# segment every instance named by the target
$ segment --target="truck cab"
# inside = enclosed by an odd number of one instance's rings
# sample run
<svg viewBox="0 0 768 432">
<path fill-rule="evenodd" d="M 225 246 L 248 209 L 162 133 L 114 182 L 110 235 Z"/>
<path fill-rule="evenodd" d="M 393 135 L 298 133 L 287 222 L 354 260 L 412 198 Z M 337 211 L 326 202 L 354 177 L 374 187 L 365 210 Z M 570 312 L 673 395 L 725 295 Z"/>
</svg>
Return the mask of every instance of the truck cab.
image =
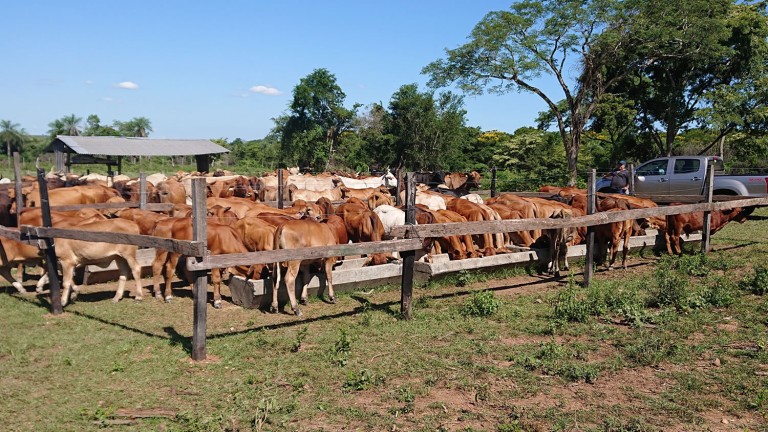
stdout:
<svg viewBox="0 0 768 432">
<path fill-rule="evenodd" d="M 723 160 L 715 156 L 678 156 L 674 157 L 663 157 L 650 160 L 638 166 L 635 170 L 635 193 L 642 195 L 654 195 L 658 196 L 669 195 L 699 195 L 703 193 L 705 176 L 708 164 L 712 164 L 716 172 L 722 172 L 724 168 Z M 605 191 L 610 184 L 610 180 L 598 182 L 597 189 Z"/>
</svg>

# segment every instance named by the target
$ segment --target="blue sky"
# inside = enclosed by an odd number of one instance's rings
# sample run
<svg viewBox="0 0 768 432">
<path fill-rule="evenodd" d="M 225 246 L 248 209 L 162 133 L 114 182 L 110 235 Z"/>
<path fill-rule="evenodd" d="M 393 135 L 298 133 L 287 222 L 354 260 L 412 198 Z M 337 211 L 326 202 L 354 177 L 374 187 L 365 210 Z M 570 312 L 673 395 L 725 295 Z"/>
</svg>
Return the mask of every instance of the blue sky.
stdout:
<svg viewBox="0 0 768 432">
<path fill-rule="evenodd" d="M 316 2 L 307 0 L 194 2 L 190 1 L 32 1 L 5 1 L 0 26 L 0 50 L 4 62 L 0 70 L 0 118 L 17 123 L 30 134 L 46 134 L 50 122 L 71 113 L 83 118 L 96 113 L 104 125 L 141 116 L 151 119 L 154 138 L 241 138 L 245 140 L 263 138 L 274 125 L 271 119 L 285 113 L 298 81 L 320 67 L 330 70 L 347 96 L 344 105 L 379 103 L 386 104 L 401 85 L 417 83 L 423 92 L 427 78 L 419 72 L 425 65 L 444 56 L 444 50 L 464 44 L 473 27 L 488 11 L 506 9 L 512 1 L 484 0 L 339 1 Z M 546 108 L 538 97 L 523 93 L 465 97 L 468 125 L 511 132 L 522 126 L 531 125 L 538 112 Z"/>
</svg>

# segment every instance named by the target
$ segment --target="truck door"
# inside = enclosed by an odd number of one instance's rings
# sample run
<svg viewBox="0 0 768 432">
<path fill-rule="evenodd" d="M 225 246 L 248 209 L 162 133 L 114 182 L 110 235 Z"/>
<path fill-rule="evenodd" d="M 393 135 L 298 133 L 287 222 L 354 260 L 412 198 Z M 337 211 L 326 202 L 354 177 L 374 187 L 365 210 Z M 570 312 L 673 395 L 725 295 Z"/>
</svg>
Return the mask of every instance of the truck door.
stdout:
<svg viewBox="0 0 768 432">
<path fill-rule="evenodd" d="M 669 158 L 661 158 L 652 160 L 640 166 L 635 170 L 636 174 L 635 189 L 636 193 L 647 196 L 662 195 L 669 195 Z"/>
<path fill-rule="evenodd" d="M 702 193 L 705 174 L 700 158 L 692 158 L 676 157 L 674 161 L 671 174 L 669 180 L 669 186 L 670 194 L 675 195 L 699 195 Z"/>
</svg>

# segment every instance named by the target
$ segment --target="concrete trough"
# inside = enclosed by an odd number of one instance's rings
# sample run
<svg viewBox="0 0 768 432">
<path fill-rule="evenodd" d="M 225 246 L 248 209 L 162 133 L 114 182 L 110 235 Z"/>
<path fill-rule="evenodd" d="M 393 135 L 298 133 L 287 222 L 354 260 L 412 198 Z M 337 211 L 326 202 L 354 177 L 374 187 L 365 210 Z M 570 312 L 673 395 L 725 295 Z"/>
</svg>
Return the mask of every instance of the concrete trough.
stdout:
<svg viewBox="0 0 768 432">
<path fill-rule="evenodd" d="M 395 262 L 374 266 L 364 266 L 367 258 L 346 259 L 333 269 L 333 283 L 335 293 L 348 292 L 380 286 L 389 283 L 400 284 L 402 279 L 402 262 Z M 270 307 L 272 299 L 273 279 L 257 280 L 247 280 L 238 276 L 232 276 L 228 285 L 231 292 L 233 303 L 249 309 Z M 311 272 L 310 279 L 307 289 L 309 297 L 316 296 L 320 291 L 327 299 L 327 282 L 324 274 Z M 300 272 L 295 285 L 296 298 L 300 299 L 302 276 Z M 282 289 L 278 291 L 278 301 L 282 304 L 288 301 L 287 293 Z"/>
</svg>

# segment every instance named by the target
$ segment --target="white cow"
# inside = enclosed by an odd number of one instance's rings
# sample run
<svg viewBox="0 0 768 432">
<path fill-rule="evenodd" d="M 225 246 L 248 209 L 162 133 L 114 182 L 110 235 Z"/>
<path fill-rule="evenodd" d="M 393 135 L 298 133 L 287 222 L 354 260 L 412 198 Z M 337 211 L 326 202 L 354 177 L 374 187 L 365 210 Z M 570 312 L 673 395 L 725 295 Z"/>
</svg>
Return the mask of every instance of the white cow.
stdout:
<svg viewBox="0 0 768 432">
<path fill-rule="evenodd" d="M 397 178 L 389 172 L 381 176 L 374 176 L 357 179 L 350 178 L 348 177 L 338 176 L 339 180 L 347 187 L 351 189 L 357 189 L 374 188 L 385 185 L 392 187 L 397 187 Z"/>
</svg>

